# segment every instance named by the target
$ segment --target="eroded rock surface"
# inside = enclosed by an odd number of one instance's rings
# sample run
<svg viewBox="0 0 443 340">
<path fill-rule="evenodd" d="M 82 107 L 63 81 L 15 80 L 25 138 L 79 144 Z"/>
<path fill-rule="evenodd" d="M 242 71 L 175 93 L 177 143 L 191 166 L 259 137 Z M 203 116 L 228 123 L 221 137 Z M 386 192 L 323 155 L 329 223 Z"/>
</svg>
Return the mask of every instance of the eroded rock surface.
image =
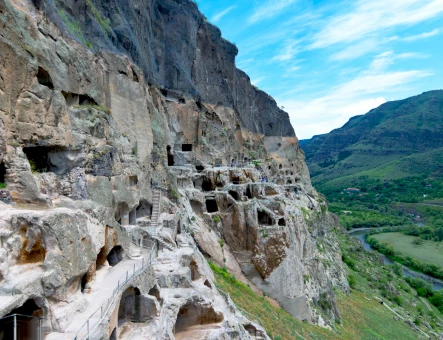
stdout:
<svg viewBox="0 0 443 340">
<path fill-rule="evenodd" d="M 334 287 L 347 293 L 348 287 L 333 229 L 340 228 L 338 221 L 328 213 L 325 199 L 312 188 L 304 157 L 286 113 L 280 110 L 272 98 L 252 86 L 246 74 L 235 68 L 236 47 L 223 39 L 218 29 L 205 21 L 193 2 L 185 0 L 115 2 L 112 6 L 100 1 L 35 1 L 5 0 L 0 3 L 0 177 L 8 186 L 0 191 L 0 316 L 21 312 L 43 317 L 43 332 L 49 340 L 88 336 L 85 321 L 90 320 L 90 338 L 223 339 L 267 339 L 266 332 L 252 320 L 247 320 L 217 289 L 206 258 L 227 269 L 241 280 L 265 292 L 298 318 L 324 325 L 340 315 L 335 302 Z M 319 306 L 329 306 L 319 314 Z"/>
</svg>

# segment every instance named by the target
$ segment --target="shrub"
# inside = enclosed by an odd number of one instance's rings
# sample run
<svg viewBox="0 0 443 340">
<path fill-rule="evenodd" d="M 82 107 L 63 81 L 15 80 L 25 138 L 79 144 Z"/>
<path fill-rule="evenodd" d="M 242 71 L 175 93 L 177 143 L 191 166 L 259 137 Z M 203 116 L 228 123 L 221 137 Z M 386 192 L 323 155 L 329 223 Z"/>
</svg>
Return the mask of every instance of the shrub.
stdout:
<svg viewBox="0 0 443 340">
<path fill-rule="evenodd" d="M 213 216 L 213 221 L 217 223 L 220 222 L 221 219 L 220 218 L 217 214 L 216 216 Z"/>
<path fill-rule="evenodd" d="M 0 182 L 0 189 L 5 189 L 6 188 L 6 184 L 2 182 Z"/>
<path fill-rule="evenodd" d="M 351 275 L 349 275 L 348 278 L 348 283 L 351 288 L 355 289 L 356 287 L 357 282 L 355 276 Z"/>
</svg>

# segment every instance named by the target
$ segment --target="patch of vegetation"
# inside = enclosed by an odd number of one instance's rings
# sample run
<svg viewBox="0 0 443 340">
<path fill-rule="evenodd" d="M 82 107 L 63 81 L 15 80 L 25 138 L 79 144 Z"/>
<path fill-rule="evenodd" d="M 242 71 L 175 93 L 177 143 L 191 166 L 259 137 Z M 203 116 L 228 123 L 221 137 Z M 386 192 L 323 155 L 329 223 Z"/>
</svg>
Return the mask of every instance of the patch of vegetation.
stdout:
<svg viewBox="0 0 443 340">
<path fill-rule="evenodd" d="M 7 187 L 5 183 L 1 182 L 0 183 L 0 189 L 5 189 Z"/>
<path fill-rule="evenodd" d="M 61 9 L 58 9 L 60 15 L 63 21 L 67 27 L 70 33 L 88 48 L 92 48 L 92 44 L 88 41 L 86 39 L 84 36 L 83 32 L 80 25 L 76 20 L 72 20 L 70 19 L 65 11 Z"/>
<path fill-rule="evenodd" d="M 301 322 L 260 294 L 255 293 L 250 287 L 240 282 L 224 268 L 219 268 L 209 261 L 210 266 L 214 273 L 216 280 L 215 285 L 229 295 L 236 305 L 249 313 L 260 317 L 264 327 L 272 339 L 301 339 L 300 335 L 307 339 L 412 339 L 416 339 L 416 333 L 403 322 L 394 320 L 394 314 L 373 298 L 373 294 L 380 294 L 371 290 L 365 292 L 367 285 L 362 283 L 363 278 L 357 273 L 351 274 L 355 279 L 358 290 L 353 290 L 349 296 L 339 293 L 337 297 L 338 307 L 342 316 L 342 320 L 334 325 L 332 331 L 316 326 Z M 401 293 L 417 302 L 420 307 L 426 308 L 422 301 L 418 299 L 412 294 Z M 432 318 L 428 315 L 424 315 L 421 320 L 425 323 Z M 417 311 L 411 309 L 413 317 L 418 316 Z"/>
<path fill-rule="evenodd" d="M 171 197 L 176 200 L 179 198 L 179 195 L 177 190 L 176 189 L 172 189 L 171 192 Z M 194 219 L 195 221 L 195 216 Z"/>
<path fill-rule="evenodd" d="M 93 16 L 100 25 L 104 31 L 108 33 L 111 32 L 110 21 L 108 18 L 105 19 L 95 5 L 91 0 L 84 0 L 91 11 Z"/>
<path fill-rule="evenodd" d="M 213 217 L 213 221 L 216 223 L 220 222 L 221 219 L 220 216 L 216 215 L 214 216 Z"/>
<path fill-rule="evenodd" d="M 440 248 L 440 244 L 430 241 L 425 241 L 420 246 L 411 244 L 415 237 L 396 232 L 394 233 L 385 233 L 373 235 L 373 234 L 367 237 L 367 242 L 374 248 L 398 262 L 403 264 L 408 267 L 443 280 L 443 268 L 436 264 L 439 263 L 443 263 L 443 246 Z"/>
</svg>

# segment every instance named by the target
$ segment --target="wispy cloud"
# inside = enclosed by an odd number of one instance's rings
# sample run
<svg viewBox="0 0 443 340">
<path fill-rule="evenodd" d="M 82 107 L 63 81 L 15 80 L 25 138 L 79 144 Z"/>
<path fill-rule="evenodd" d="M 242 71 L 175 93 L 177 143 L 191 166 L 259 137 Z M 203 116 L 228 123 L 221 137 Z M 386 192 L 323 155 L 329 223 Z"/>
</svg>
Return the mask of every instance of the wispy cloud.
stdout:
<svg viewBox="0 0 443 340">
<path fill-rule="evenodd" d="M 412 25 L 429 19 L 438 16 L 443 10 L 443 0 L 392 0 L 388 1 L 382 0 L 359 0 L 351 10 L 347 13 L 338 15 L 329 20 L 315 36 L 311 48 L 322 48 L 339 43 L 348 43 L 363 39 L 372 36 L 377 36 L 377 33 L 401 25 Z"/>
<path fill-rule="evenodd" d="M 279 100 L 279 105 L 284 105 L 286 109 L 290 114 L 291 121 L 299 135 L 299 138 L 306 138 L 310 137 L 314 134 L 324 133 L 331 130 L 331 127 L 337 127 L 343 125 L 352 116 L 365 113 L 371 109 L 380 105 L 386 101 L 385 96 L 396 92 L 402 86 L 422 78 L 430 76 L 433 72 L 425 70 L 413 70 L 392 72 L 388 71 L 389 66 L 398 58 L 411 57 L 404 54 L 397 55 L 389 51 L 376 56 L 365 71 L 359 73 L 355 78 L 334 87 L 324 95 L 310 100 Z"/>
<path fill-rule="evenodd" d="M 368 39 L 351 45 L 336 53 L 331 56 L 331 60 L 339 61 L 346 60 L 354 59 L 362 56 L 372 51 L 376 50 L 379 44 L 375 39 Z"/>
<path fill-rule="evenodd" d="M 291 60 L 292 60 L 301 49 L 299 43 L 300 45 L 300 40 L 297 40 L 291 39 L 286 41 L 282 47 L 282 51 L 277 55 L 273 57 L 273 60 L 284 62 Z"/>
<path fill-rule="evenodd" d="M 419 34 L 410 36 L 403 38 L 404 41 L 411 42 L 431 37 L 436 35 L 440 33 L 440 31 L 441 30 L 437 29 L 432 30 L 432 31 Z"/>
<path fill-rule="evenodd" d="M 266 77 L 258 77 L 260 78 L 253 79 L 251 80 L 251 84 L 255 86 L 258 86 L 259 83 L 266 79 Z"/>
<path fill-rule="evenodd" d="M 274 17 L 280 14 L 290 6 L 297 2 L 299 0 L 266 0 L 257 7 L 253 13 L 249 18 L 248 23 L 256 23 L 261 21 L 267 19 Z"/>
<path fill-rule="evenodd" d="M 218 13 L 213 16 L 212 15 L 211 22 L 216 23 L 220 21 L 220 20 L 230 12 L 238 6 L 234 5 L 233 5 Z"/>
</svg>

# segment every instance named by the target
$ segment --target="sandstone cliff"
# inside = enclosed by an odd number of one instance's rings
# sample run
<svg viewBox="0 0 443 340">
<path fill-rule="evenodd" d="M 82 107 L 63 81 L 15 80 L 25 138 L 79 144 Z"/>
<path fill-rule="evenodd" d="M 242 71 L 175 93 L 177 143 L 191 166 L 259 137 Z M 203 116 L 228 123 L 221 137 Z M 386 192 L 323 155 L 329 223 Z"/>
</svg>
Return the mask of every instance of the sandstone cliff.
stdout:
<svg viewBox="0 0 443 340">
<path fill-rule="evenodd" d="M 159 339 L 193 337 L 262 339 L 268 336 L 255 321 L 246 318 L 216 290 L 205 257 L 227 268 L 239 278 L 264 291 L 296 317 L 322 324 L 340 316 L 335 304 L 334 287 L 347 292 L 348 287 L 334 230 L 340 228 L 338 221 L 327 212 L 326 201 L 312 188 L 303 155 L 286 113 L 280 110 L 272 98 L 252 86 L 246 74 L 235 68 L 236 47 L 222 38 L 219 30 L 207 22 L 191 1 L 39 1 L 3 0 L 0 4 L 0 180 L 7 185 L 0 196 L 7 205 L 0 203 L 0 295 L 6 297 L 0 311 L 1 316 L 20 312 L 43 317 L 43 329 L 48 339 L 72 338 L 78 331 L 82 339 L 86 328 L 83 323 L 90 320 L 96 338 L 136 338 L 142 336 Z M 259 182 L 266 175 L 270 182 Z"/>
</svg>

